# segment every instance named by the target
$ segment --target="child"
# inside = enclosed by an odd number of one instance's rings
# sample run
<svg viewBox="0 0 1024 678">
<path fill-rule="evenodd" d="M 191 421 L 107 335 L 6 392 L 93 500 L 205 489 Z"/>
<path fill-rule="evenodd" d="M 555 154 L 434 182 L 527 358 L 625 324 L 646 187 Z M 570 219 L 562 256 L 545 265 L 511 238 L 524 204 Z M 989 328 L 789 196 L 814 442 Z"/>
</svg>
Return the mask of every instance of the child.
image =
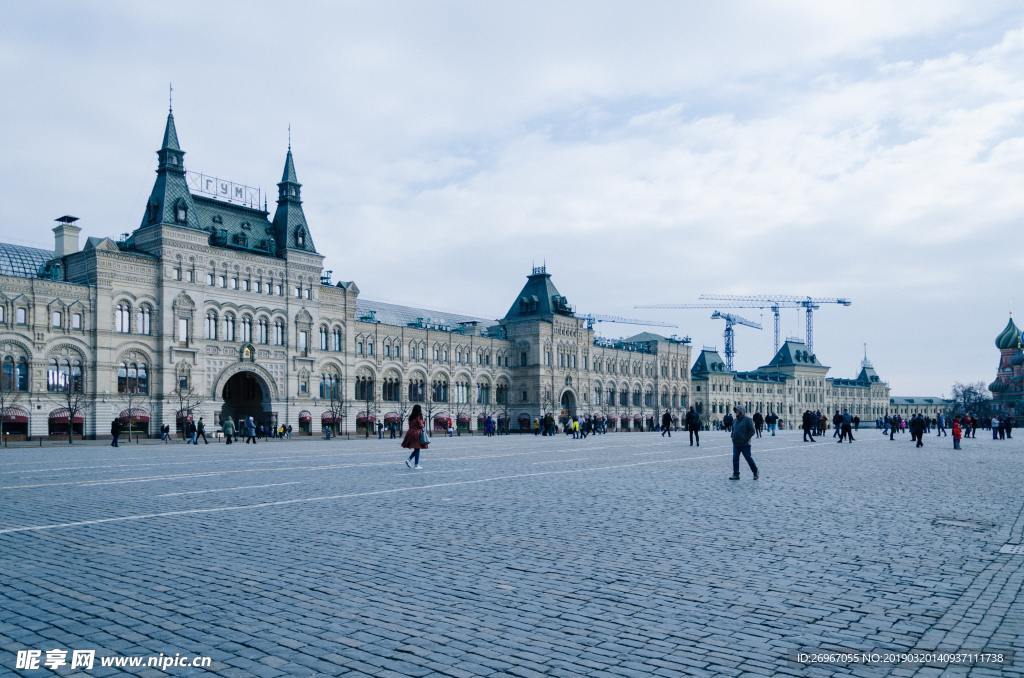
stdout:
<svg viewBox="0 0 1024 678">
<path fill-rule="evenodd" d="M 959 421 L 958 419 L 954 419 L 952 430 L 953 446 L 954 450 L 960 450 L 960 443 L 962 432 Z"/>
</svg>

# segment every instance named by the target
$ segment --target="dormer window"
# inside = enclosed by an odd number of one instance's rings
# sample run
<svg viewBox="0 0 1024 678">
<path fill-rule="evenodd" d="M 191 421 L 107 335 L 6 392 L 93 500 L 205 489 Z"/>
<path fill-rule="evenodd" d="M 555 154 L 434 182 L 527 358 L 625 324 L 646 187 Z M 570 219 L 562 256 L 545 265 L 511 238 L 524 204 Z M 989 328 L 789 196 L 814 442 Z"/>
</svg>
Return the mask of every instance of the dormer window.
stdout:
<svg viewBox="0 0 1024 678">
<path fill-rule="evenodd" d="M 180 223 L 182 224 L 187 223 L 187 207 L 183 200 L 178 200 L 175 204 L 174 214 L 176 223 Z"/>
<path fill-rule="evenodd" d="M 300 226 L 296 233 L 296 242 L 299 247 L 305 247 L 305 236 L 304 231 Z"/>
<path fill-rule="evenodd" d="M 220 224 L 224 223 L 223 222 L 223 218 L 219 215 L 214 215 L 212 218 L 213 223 Z"/>
</svg>

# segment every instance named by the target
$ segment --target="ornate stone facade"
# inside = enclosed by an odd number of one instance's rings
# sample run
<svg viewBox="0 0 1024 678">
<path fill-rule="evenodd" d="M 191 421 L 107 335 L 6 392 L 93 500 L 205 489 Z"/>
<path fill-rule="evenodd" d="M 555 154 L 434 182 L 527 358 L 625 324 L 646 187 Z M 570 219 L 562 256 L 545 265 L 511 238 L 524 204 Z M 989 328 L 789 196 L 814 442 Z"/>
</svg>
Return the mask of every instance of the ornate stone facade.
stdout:
<svg viewBox="0 0 1024 678">
<path fill-rule="evenodd" d="M 250 416 L 266 424 L 290 424 L 296 432 L 318 433 L 324 425 L 350 431 L 377 420 L 403 418 L 417 402 L 437 425 L 450 419 L 465 428 L 476 429 L 487 415 L 505 421 L 515 431 L 543 413 L 601 415 L 620 428 L 631 428 L 667 409 L 679 418 L 690 402 L 689 342 L 647 333 L 619 341 L 601 340 L 555 288 L 545 268 L 535 269 L 505 317 L 496 321 L 364 300 L 355 282 L 331 283 L 302 211 L 301 192 L 289 147 L 274 217 L 263 207 L 220 200 L 190 190 L 173 116 L 169 114 L 159 157 L 157 177 L 139 227 L 124 240 L 91 237 L 80 250 L 74 217 L 60 219 L 54 251 L 0 244 L 0 357 L 5 428 L 16 435 L 61 435 L 68 426 L 88 437 L 107 434 L 115 417 L 155 435 L 165 423 L 175 430 L 185 412 L 203 418 L 212 432 L 224 417 Z M 79 392 L 80 408 L 69 422 L 65 410 Z"/>
</svg>

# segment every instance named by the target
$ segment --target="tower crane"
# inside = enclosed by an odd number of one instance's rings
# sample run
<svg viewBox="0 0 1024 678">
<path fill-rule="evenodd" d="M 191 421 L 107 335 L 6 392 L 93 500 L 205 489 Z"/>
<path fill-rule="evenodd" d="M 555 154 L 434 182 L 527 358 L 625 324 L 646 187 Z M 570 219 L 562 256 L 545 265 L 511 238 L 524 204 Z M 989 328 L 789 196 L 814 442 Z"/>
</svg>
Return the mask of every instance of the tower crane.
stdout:
<svg viewBox="0 0 1024 678">
<path fill-rule="evenodd" d="M 628 318 L 618 316 L 601 314 L 577 314 L 578 317 L 586 321 L 588 329 L 592 329 L 596 323 L 603 322 L 608 322 L 622 324 L 644 325 L 671 328 L 677 328 L 677 325 L 660 321 Z"/>
<path fill-rule="evenodd" d="M 775 295 L 716 295 L 702 294 L 699 298 L 703 300 L 726 301 L 745 303 L 759 303 L 772 310 L 774 318 L 774 333 L 775 351 L 778 351 L 780 344 L 780 308 L 804 308 L 806 316 L 805 330 L 807 351 L 814 354 L 813 341 L 813 312 L 820 308 L 820 304 L 836 304 L 849 307 L 853 302 L 847 298 L 799 296 Z"/>
<path fill-rule="evenodd" d="M 734 367 L 735 346 L 734 341 L 734 326 L 738 324 L 758 329 L 763 329 L 761 324 L 738 315 L 727 313 L 723 313 L 716 309 L 711 316 L 712 319 L 721 319 L 725 321 L 724 340 L 724 351 L 727 368 L 730 372 Z"/>
<path fill-rule="evenodd" d="M 702 294 L 699 299 L 710 300 L 718 300 L 718 303 L 674 304 L 642 305 L 634 307 L 640 309 L 697 309 L 710 308 L 719 309 L 723 308 L 738 309 L 768 309 L 772 311 L 774 323 L 774 352 L 777 353 L 781 345 L 780 312 L 781 308 L 804 308 L 806 312 L 806 340 L 807 350 L 813 354 L 813 311 L 819 308 L 821 304 L 832 303 L 849 307 L 853 302 L 846 298 L 792 297 L 769 295 L 714 295 Z"/>
</svg>

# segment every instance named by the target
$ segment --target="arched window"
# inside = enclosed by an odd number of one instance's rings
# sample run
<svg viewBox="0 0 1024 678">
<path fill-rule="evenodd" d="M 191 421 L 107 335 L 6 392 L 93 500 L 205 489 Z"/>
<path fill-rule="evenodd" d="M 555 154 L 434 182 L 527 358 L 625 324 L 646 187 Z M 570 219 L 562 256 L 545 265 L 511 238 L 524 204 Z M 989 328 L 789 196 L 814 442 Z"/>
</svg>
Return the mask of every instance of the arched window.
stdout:
<svg viewBox="0 0 1024 678">
<path fill-rule="evenodd" d="M 448 382 L 443 379 L 432 381 L 432 388 L 431 399 L 435 402 L 448 402 L 449 390 Z"/>
<path fill-rule="evenodd" d="M 499 383 L 496 389 L 496 404 L 503 405 L 509 404 L 508 396 L 509 388 L 508 384 Z"/>
<path fill-rule="evenodd" d="M 476 403 L 479 404 L 486 405 L 490 403 L 490 384 L 486 382 L 477 383 L 476 390 Z"/>
<path fill-rule="evenodd" d="M 370 401 L 374 400 L 374 378 L 371 376 L 358 376 L 356 380 L 355 399 L 365 401 Z"/>
<path fill-rule="evenodd" d="M 280 319 L 275 321 L 274 326 L 274 344 L 280 346 L 284 346 L 285 330 L 284 322 Z"/>
<path fill-rule="evenodd" d="M 252 341 L 252 318 L 249 316 L 243 316 L 241 323 L 242 333 L 241 341 L 248 343 Z"/>
<path fill-rule="evenodd" d="M 260 344 L 268 344 L 268 322 L 266 318 L 260 318 L 258 322 L 258 335 L 257 339 Z"/>
<path fill-rule="evenodd" d="M 328 332 L 327 328 L 322 326 L 319 330 L 320 348 L 321 351 L 328 351 Z"/>
<path fill-rule="evenodd" d="M 423 379 L 414 379 L 409 381 L 408 388 L 408 399 L 412 402 L 423 402 L 425 399 L 425 385 Z"/>
<path fill-rule="evenodd" d="M 389 402 L 397 402 L 400 400 L 401 388 L 401 382 L 399 378 L 389 377 L 384 379 L 382 386 L 382 400 Z"/>
<path fill-rule="evenodd" d="M 175 204 L 174 214 L 175 222 L 182 224 L 187 223 L 187 206 L 184 200 L 179 199 Z M 173 162 L 173 155 L 172 160 Z"/>
<path fill-rule="evenodd" d="M 82 364 L 80 360 L 74 359 L 76 360 L 71 361 L 70 374 L 70 387 L 73 392 L 82 392 L 84 389 L 84 382 Z M 26 382 L 27 380 L 27 362 L 25 366 L 26 374 Z"/>
<path fill-rule="evenodd" d="M 151 335 L 151 309 L 147 306 L 140 306 L 137 312 L 136 319 L 136 332 L 140 334 L 147 335 Z"/>
<path fill-rule="evenodd" d="M 332 350 L 338 352 L 342 351 L 342 333 L 340 329 L 336 328 L 332 331 Z"/>
<path fill-rule="evenodd" d="M 216 312 L 211 310 L 207 313 L 205 321 L 205 339 L 216 339 L 218 334 L 217 327 L 218 318 Z"/>
<path fill-rule="evenodd" d="M 233 314 L 227 313 L 224 318 L 224 340 L 229 341 L 235 341 L 235 318 Z"/>
<path fill-rule="evenodd" d="M 148 394 L 148 372 L 146 363 L 124 362 L 118 367 L 117 380 L 118 394 Z"/>
<path fill-rule="evenodd" d="M 2 371 L 0 374 L 0 390 L 7 392 L 15 390 L 15 362 L 13 356 L 8 355 L 3 358 Z"/>
<path fill-rule="evenodd" d="M 130 326 L 131 306 L 126 302 L 118 303 L 115 309 L 115 328 L 118 333 L 126 333 L 130 332 Z"/>
<path fill-rule="evenodd" d="M 340 386 L 340 379 L 336 374 L 328 373 L 321 374 L 320 391 L 320 398 L 328 400 L 339 400 L 341 395 Z"/>
</svg>

